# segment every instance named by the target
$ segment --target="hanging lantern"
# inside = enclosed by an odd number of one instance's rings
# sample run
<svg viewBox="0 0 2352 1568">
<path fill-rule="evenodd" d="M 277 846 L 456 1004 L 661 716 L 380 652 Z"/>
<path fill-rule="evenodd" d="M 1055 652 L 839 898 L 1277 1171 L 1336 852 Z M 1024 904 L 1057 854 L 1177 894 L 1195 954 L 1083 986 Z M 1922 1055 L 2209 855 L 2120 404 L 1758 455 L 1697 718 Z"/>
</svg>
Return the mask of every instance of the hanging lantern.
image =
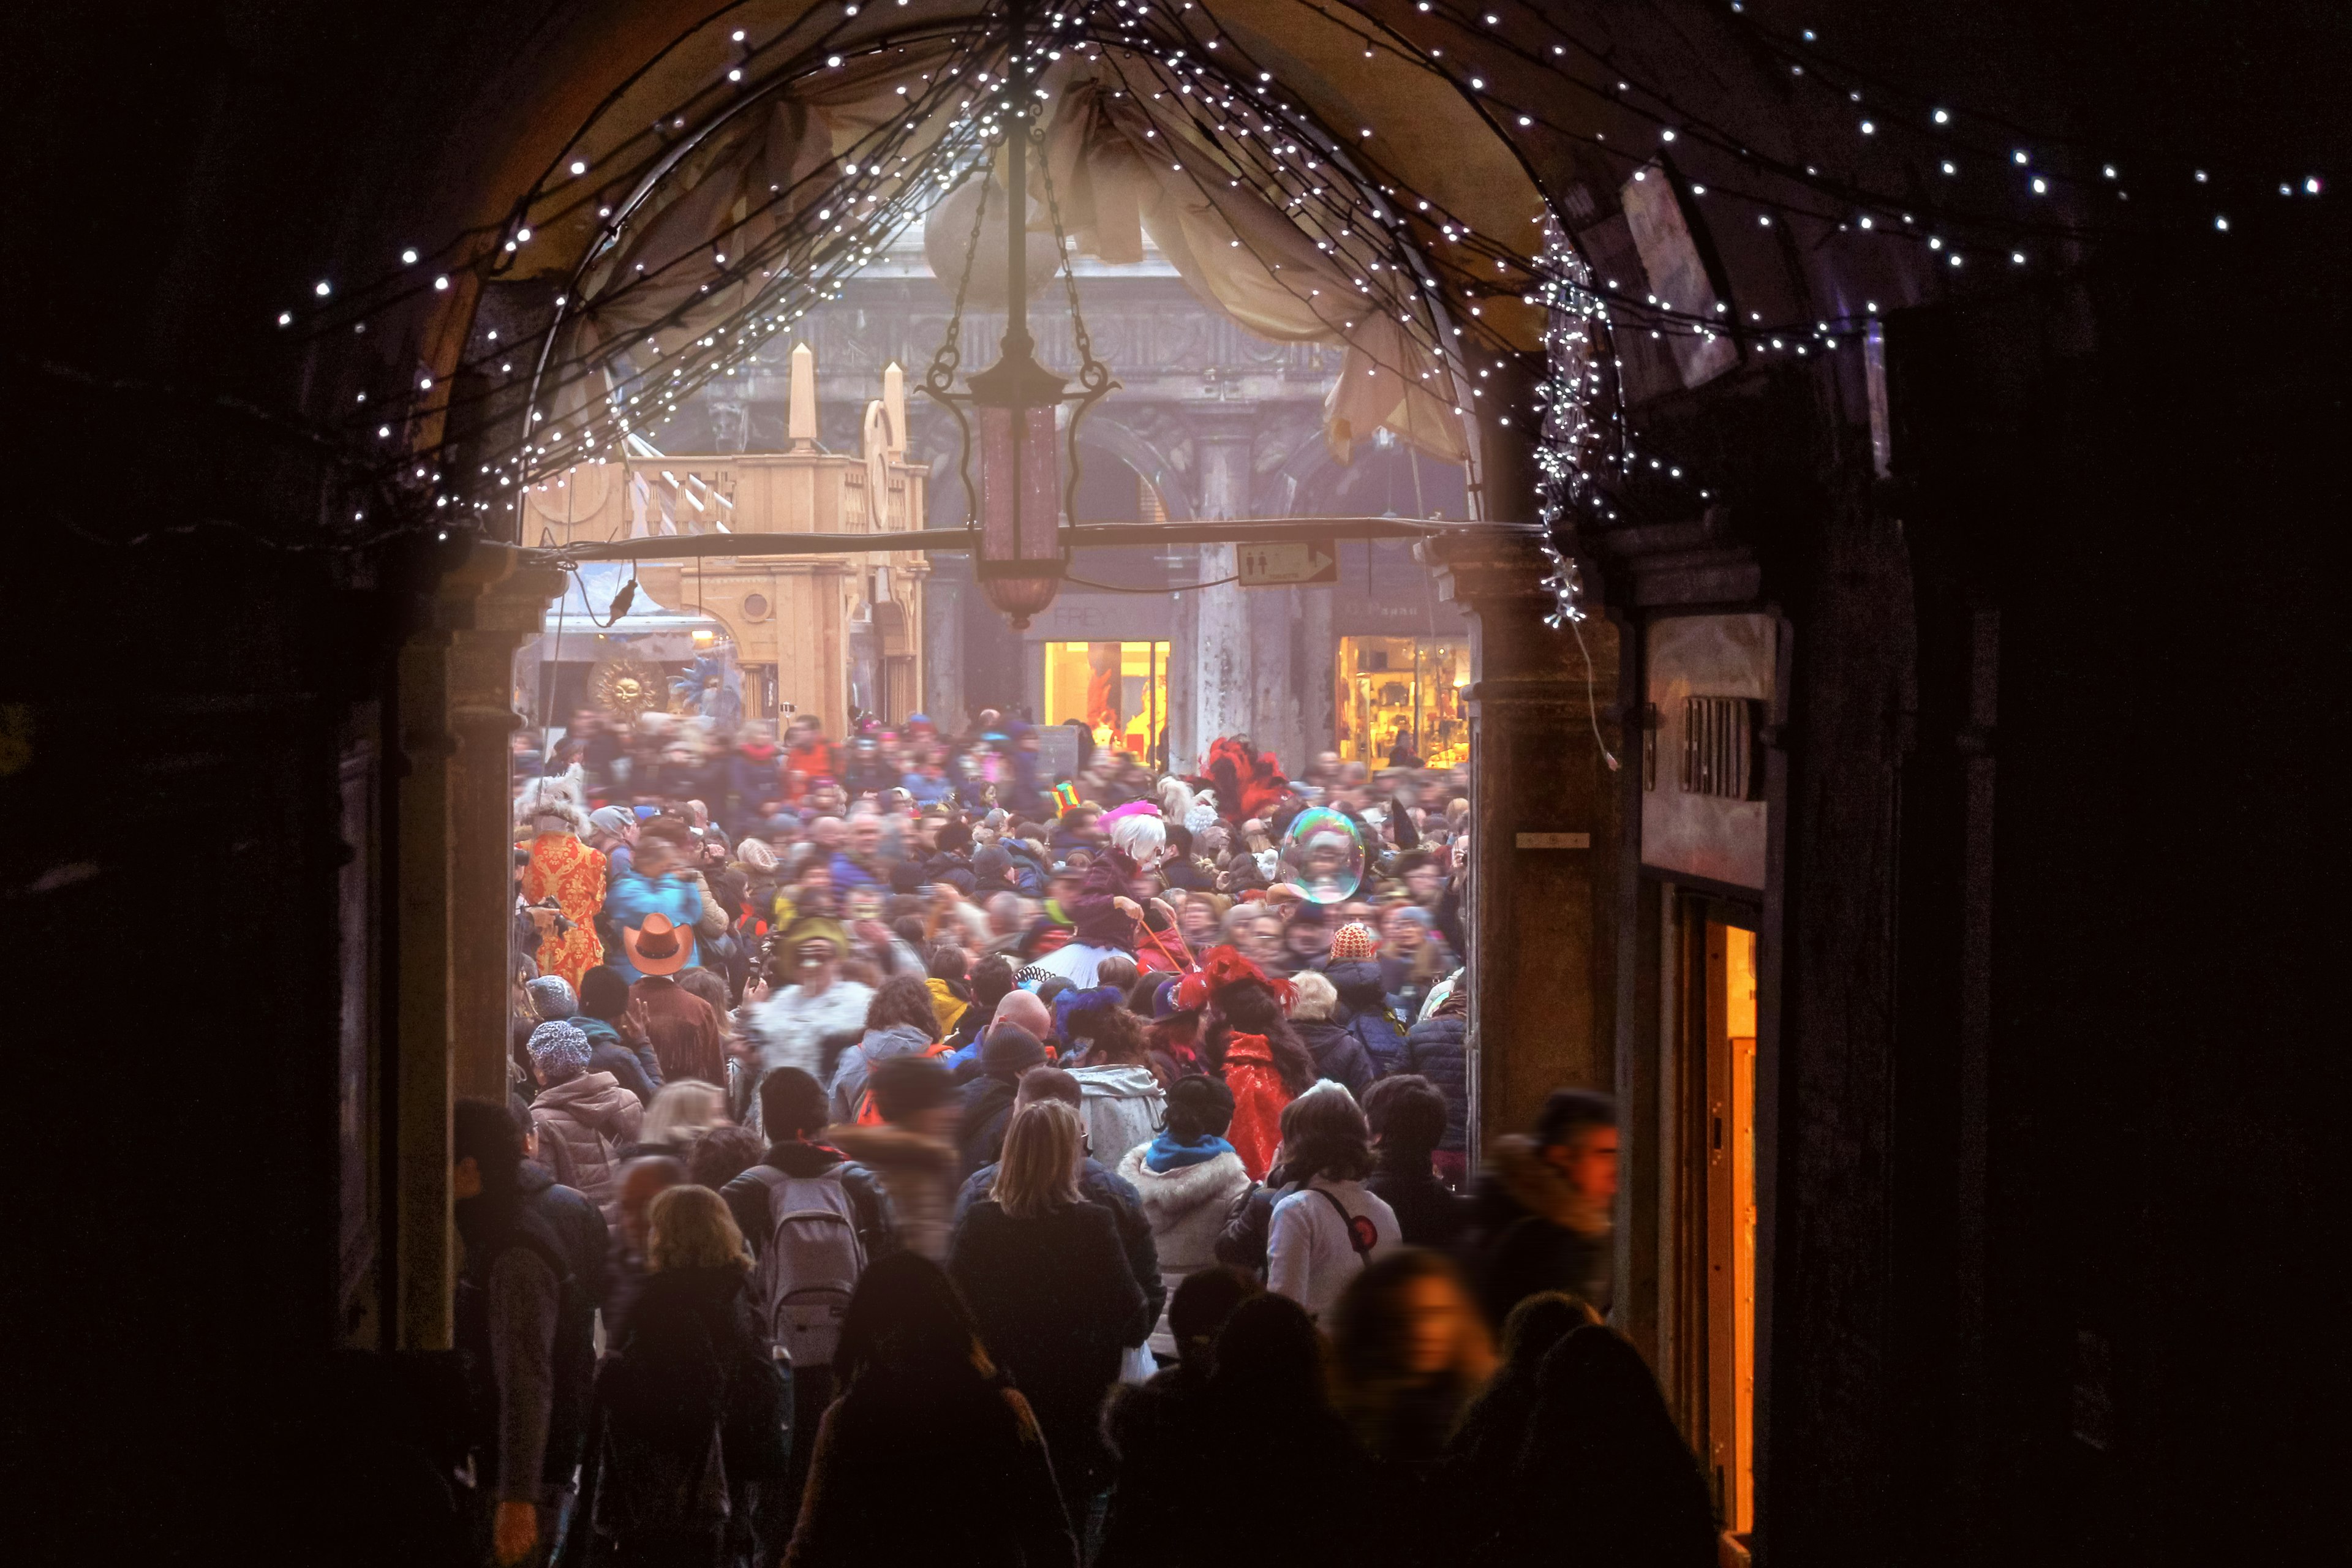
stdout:
<svg viewBox="0 0 2352 1568">
<path fill-rule="evenodd" d="M 1080 418 L 1091 405 L 1118 384 L 1095 357 L 1082 320 L 1048 166 L 1045 171 L 1056 247 L 1067 285 L 1074 335 L 1081 361 L 1075 392 L 1068 379 L 1038 363 L 1027 325 L 1027 153 L 1034 106 L 1009 114 L 1005 174 L 1008 322 L 997 363 L 970 376 L 968 393 L 952 390 L 960 358 L 961 320 L 990 194 L 983 183 L 944 341 L 920 388 L 954 415 L 964 435 L 961 474 L 974 541 L 976 575 L 986 598 L 1021 631 L 1053 603 L 1069 563 L 1060 530 L 1065 510 L 1073 510 L 1080 469 L 1077 434 Z M 1034 106 L 1028 90 L 1039 68 L 1025 41 L 1026 6 L 1013 5 L 1007 73 L 1022 85 L 1007 96 L 1011 103 Z M 1056 447 L 1057 433 L 1067 442 L 1069 463 L 1066 479 Z M 1074 401 L 1065 431 L 1056 432 L 1058 408 Z M 976 484 L 971 468 L 976 447 L 981 473 Z"/>
</svg>

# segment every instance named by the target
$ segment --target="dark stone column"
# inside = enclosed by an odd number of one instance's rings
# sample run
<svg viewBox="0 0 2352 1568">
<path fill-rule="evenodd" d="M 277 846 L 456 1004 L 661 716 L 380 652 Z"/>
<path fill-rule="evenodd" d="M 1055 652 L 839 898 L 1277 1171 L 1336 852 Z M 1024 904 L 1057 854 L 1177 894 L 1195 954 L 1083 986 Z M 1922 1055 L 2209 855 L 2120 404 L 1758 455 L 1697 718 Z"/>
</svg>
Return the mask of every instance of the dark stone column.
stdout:
<svg viewBox="0 0 2352 1568">
<path fill-rule="evenodd" d="M 1614 627 L 1596 620 L 1581 626 L 1591 668 L 1573 631 L 1543 624 L 1553 597 L 1541 584 L 1550 572 L 1538 530 L 1526 524 L 1467 526 L 1417 543 L 1416 557 L 1434 570 L 1442 595 L 1462 605 L 1470 622 L 1473 682 L 1467 693 L 1472 748 L 1470 870 L 1465 915 L 1471 991 L 1469 1030 L 1473 1139 L 1525 1130 L 1549 1089 L 1567 1084 L 1607 1090 L 1613 1087 L 1615 914 L 1618 807 L 1614 778 L 1594 737 L 1592 716 L 1614 701 L 1617 647 Z M 1521 835 L 1586 835 L 1581 847 L 1522 846 Z M 1615 727 L 1603 719 L 1600 731 L 1615 750 Z"/>
</svg>

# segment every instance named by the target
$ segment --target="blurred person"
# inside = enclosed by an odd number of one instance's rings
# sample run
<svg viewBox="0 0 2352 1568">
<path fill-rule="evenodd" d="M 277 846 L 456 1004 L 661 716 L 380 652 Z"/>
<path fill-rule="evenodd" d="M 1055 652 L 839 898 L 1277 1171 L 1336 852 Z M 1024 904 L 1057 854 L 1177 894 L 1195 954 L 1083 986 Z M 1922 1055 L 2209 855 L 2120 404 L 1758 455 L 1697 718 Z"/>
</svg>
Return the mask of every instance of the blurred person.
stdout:
<svg viewBox="0 0 2352 1568">
<path fill-rule="evenodd" d="M 1029 1400 L 1003 1378 L 966 1304 L 940 1267 L 914 1253 L 879 1259 L 860 1281 L 844 1321 L 837 1363 L 843 1391 L 815 1428 L 808 1482 L 782 1568 L 879 1568 L 886 1564 L 957 1564 L 961 1568 L 1078 1568 L 1078 1548 L 1060 1498 L 1045 1436 Z"/>
<path fill-rule="evenodd" d="M 743 1560 L 773 1561 L 789 1537 L 789 1518 L 776 1519 L 789 1470 L 791 1373 L 773 1360 L 746 1286 L 752 1259 L 725 1203 L 705 1186 L 688 1184 L 665 1189 L 648 1206 L 647 1279 L 622 1330 L 614 1335 L 595 1379 L 600 1429 L 587 1510 L 599 1557 L 616 1563 L 647 1562 L 712 1568 Z"/>
<path fill-rule="evenodd" d="M 1077 1181 L 1083 1133 L 1077 1112 L 1058 1100 L 1045 1099 L 1018 1108 L 1006 1131 L 1004 1155 L 986 1196 L 966 1213 L 956 1229 L 947 1267 L 991 1350 L 1024 1390 L 1035 1410 L 1067 1512 L 1080 1531 L 1108 1476 L 1097 1425 L 1104 1397 L 1119 1374 L 1123 1348 L 1142 1343 L 1152 1322 L 1108 1210 L 1082 1199 Z"/>
<path fill-rule="evenodd" d="M 1374 1168 L 1368 1127 L 1360 1109 L 1345 1092 L 1301 1097 L 1286 1108 L 1281 1123 L 1283 1169 L 1295 1189 L 1273 1203 L 1268 1223 L 1266 1283 L 1269 1290 L 1293 1299 L 1318 1320 L 1332 1308 L 1351 1279 L 1403 1244 L 1394 1211 L 1361 1184 Z"/>
<path fill-rule="evenodd" d="M 1446 1125 L 1433 1153 L 1439 1174 L 1457 1191 L 1466 1184 L 1466 1131 L 1468 1113 L 1466 1053 L 1466 1026 L 1469 994 L 1467 986 L 1458 979 L 1424 1016 L 1412 1025 L 1406 1037 L 1403 1056 L 1396 1070 L 1401 1074 L 1420 1076 L 1445 1098 Z"/>
<path fill-rule="evenodd" d="M 1612 1225 L 1618 1173 L 1618 1134 L 1614 1100 L 1593 1091 L 1562 1088 L 1549 1096 L 1531 1135 L 1499 1138 L 1489 1169 L 1480 1178 L 1475 1193 L 1477 1237 L 1472 1261 L 1473 1277 L 1491 1322 L 1499 1324 L 1524 1297 L 1551 1289 L 1570 1290 L 1606 1315 L 1612 1301 Z"/>
<path fill-rule="evenodd" d="M 1448 1497 L 1441 1507 L 1441 1520 L 1459 1530 L 1454 1550 L 1466 1561 L 1486 1561 L 1479 1550 L 1496 1534 L 1509 1503 L 1511 1476 L 1533 1416 L 1539 1370 L 1549 1352 L 1574 1331 L 1600 1321 L 1588 1304 L 1569 1293 L 1553 1291 L 1528 1296 L 1514 1308 L 1502 1329 L 1497 1369 L 1463 1414 L 1448 1441 L 1445 1466 Z"/>
<path fill-rule="evenodd" d="M 1328 955 L 1333 934 L 1322 906 L 1312 903 L 1301 903 L 1293 910 L 1282 929 L 1276 965 L 1281 973 L 1293 977 L 1308 970 L 1321 968 Z"/>
<path fill-rule="evenodd" d="M 1137 1192 L 1139 1209 L 1150 1228 L 1160 1276 L 1170 1304 L 1154 1326 L 1148 1348 L 1165 1363 L 1181 1353 L 1173 1302 L 1190 1276 L 1216 1266 L 1213 1247 L 1232 1204 L 1252 1186 L 1251 1178 L 1225 1135 L 1234 1113 L 1234 1095 L 1220 1079 L 1199 1076 L 1181 1079 L 1169 1090 L 1165 1124 L 1150 1142 L 1130 1149 L 1116 1164 L 1117 1173 Z"/>
<path fill-rule="evenodd" d="M 1219 1440 L 1208 1395 L 1214 1339 L 1241 1304 L 1258 1293 L 1258 1286 L 1238 1271 L 1213 1265 L 1190 1275 L 1171 1299 L 1168 1316 L 1180 1353 L 1141 1384 L 1118 1387 L 1107 1403 L 1102 1421 L 1104 1446 L 1112 1466 L 1112 1483 L 1094 1568 L 1157 1561 L 1192 1510 L 1203 1457 L 1217 1451 Z"/>
<path fill-rule="evenodd" d="M 724 1093 L 712 1084 L 698 1079 L 681 1079 L 666 1084 L 645 1112 L 638 1139 L 625 1150 L 625 1157 L 633 1159 L 648 1155 L 666 1155 L 683 1161 L 688 1160 L 697 1142 L 708 1130 L 728 1124 Z"/>
<path fill-rule="evenodd" d="M 521 1209 L 536 1217 L 562 1247 L 568 1269 L 592 1308 L 601 1306 L 606 1292 L 610 1229 L 602 1210 L 583 1193 L 556 1182 L 546 1166 L 540 1163 L 537 1135 L 527 1107 L 510 1104 L 509 1110 L 522 1141 L 523 1160 L 517 1175 L 517 1189 Z"/>
<path fill-rule="evenodd" d="M 1452 954 L 1430 927 L 1428 912 L 1411 903 L 1396 902 L 1379 912 L 1379 929 L 1381 939 L 1378 958 L 1391 1012 L 1408 1021 L 1417 1016 L 1421 1004 L 1435 982 L 1456 966 Z"/>
<path fill-rule="evenodd" d="M 1376 1260 L 1349 1280 L 1329 1314 L 1339 1407 L 1366 1449 L 1399 1479 L 1418 1486 L 1433 1481 L 1455 1424 L 1495 1370 L 1496 1357 L 1484 1319 L 1454 1267 L 1439 1253 L 1408 1247 Z M 1423 1506 L 1404 1510 L 1426 1516 L 1433 1497 L 1423 1494 Z"/>
<path fill-rule="evenodd" d="M 1374 1140 L 1375 1169 L 1365 1186 L 1395 1211 L 1405 1244 L 1452 1252 L 1467 1234 L 1473 1212 L 1470 1199 L 1454 1191 L 1442 1180 L 1436 1163 L 1436 1149 L 1447 1128 L 1450 1111 L 1447 1100 L 1425 1079 L 1409 1073 L 1379 1079 L 1366 1096 L 1362 1105 Z"/>
<path fill-rule="evenodd" d="M 1290 1022 L 1313 1059 L 1318 1077 L 1338 1082 L 1360 1100 L 1372 1083 L 1377 1072 L 1359 1038 L 1339 1017 L 1339 998 L 1328 976 L 1311 969 L 1294 977 Z"/>
<path fill-rule="evenodd" d="M 1718 1560 L 1718 1534 L 1708 1486 L 1639 1352 L 1604 1326 L 1576 1328 L 1547 1354 L 1538 1375 L 1534 1405 L 1499 1513 L 1501 1528 L 1494 1562 L 1526 1562 L 1555 1553 L 1563 1542 L 1574 1542 L 1577 1562 L 1618 1568 L 1712 1568 Z"/>
<path fill-rule="evenodd" d="M 503 1567 L 545 1560 L 583 1441 L 590 1365 L 578 1356 L 578 1322 L 593 1310 L 571 1274 L 562 1244 L 522 1204 L 519 1180 L 523 1153 L 522 1137 L 508 1107 L 489 1100 L 460 1099 L 453 1109 L 451 1192 L 460 1253 L 453 1307 L 454 1336 L 469 1398 L 469 1437 L 487 1560 Z"/>
<path fill-rule="evenodd" d="M 848 938 L 835 921 L 803 916 L 786 929 L 773 948 L 769 967 L 772 992 L 766 998 L 741 1009 L 738 1025 L 748 1046 L 757 1052 L 757 1069 L 769 1073 L 787 1067 L 815 1075 L 821 1065 L 819 1043 L 827 1035 L 861 1028 L 874 996 L 872 988 L 841 975 L 842 961 L 848 956 Z"/>
<path fill-rule="evenodd" d="M 688 1175 L 692 1184 L 717 1192 L 763 1158 L 765 1144 L 760 1136 L 751 1130 L 728 1122 L 707 1127 L 693 1142 L 687 1159 Z"/>
<path fill-rule="evenodd" d="M 958 1092 L 948 1069 L 940 1060 L 917 1054 L 888 1057 L 873 1067 L 867 1079 L 878 1121 L 871 1124 L 845 1123 L 829 1127 L 820 1137 L 877 1176 L 895 1236 L 901 1245 L 938 1263 L 947 1258 L 951 1204 L 959 1173 L 959 1152 L 953 1137 L 959 1113 Z"/>
<path fill-rule="evenodd" d="M 582 979 L 578 1010 L 570 1020 L 588 1037 L 591 1053 L 588 1070 L 610 1073 L 622 1087 L 636 1096 L 642 1103 L 650 1106 L 664 1080 L 659 1063 L 640 1017 L 631 1016 L 631 988 L 625 976 L 611 965 L 599 965 L 587 970 Z"/>
<path fill-rule="evenodd" d="M 879 814 L 870 811 L 856 811 L 842 828 L 830 864 L 834 885 L 844 891 L 857 888 L 888 889 L 889 870 L 881 855 L 882 825 Z"/>
<path fill-rule="evenodd" d="M 1346 1026 L 1362 1045 L 1377 1076 L 1398 1070 L 1404 1053 L 1404 1036 L 1398 1021 L 1389 1014 L 1386 993 L 1377 958 L 1379 939 L 1367 925 L 1349 922 L 1332 934 L 1323 969 L 1337 991 Z"/>
<path fill-rule="evenodd" d="M 872 1124 L 883 1120 L 867 1090 L 868 1074 L 882 1061 L 907 1055 L 927 1057 L 940 1053 L 940 1032 L 930 992 L 922 979 L 902 973 L 884 982 L 868 1005 L 861 1041 L 843 1055 L 832 1079 L 829 1093 L 833 1121 Z"/>
<path fill-rule="evenodd" d="M 925 961 L 926 985 L 930 994 L 936 1019 L 943 1041 L 955 1035 L 973 1001 L 970 984 L 971 960 L 968 954 L 950 941 L 942 940 L 932 947 Z"/>
<path fill-rule="evenodd" d="M 1004 998 L 1013 989 L 1013 963 L 1001 953 L 990 953 L 972 964 L 970 973 L 971 1005 L 965 1008 L 944 1043 L 949 1047 L 942 1059 L 951 1071 L 958 1071 L 976 1058 L 982 1034 Z"/>
<path fill-rule="evenodd" d="M 618 1220 L 609 1227 L 609 1244 L 604 1277 L 607 1282 L 601 1317 L 608 1341 L 618 1333 L 650 1270 L 646 1253 L 648 1232 L 647 1214 L 652 1199 L 669 1187 L 687 1184 L 691 1175 L 683 1163 L 666 1155 L 630 1160 L 623 1168 L 618 1183 Z"/>
<path fill-rule="evenodd" d="M 1055 1002 L 1056 1033 L 1070 1058 L 1070 1070 L 1082 1088 L 1086 1102 L 1081 1108 L 1090 1146 L 1115 1166 L 1129 1150 L 1150 1142 L 1163 1123 L 1167 1097 L 1150 1058 L 1141 1021 L 1126 1010 L 1124 991 L 1114 984 L 1088 991 L 1065 993 Z"/>
<path fill-rule="evenodd" d="M 555 1180 L 584 1194 L 602 1210 L 608 1225 L 617 1218 L 616 1175 L 623 1150 L 639 1141 L 645 1110 L 635 1095 L 621 1088 L 610 1073 L 589 1071 L 589 1046 L 583 1031 L 567 1021 L 542 1023 L 530 1037 L 530 1051 L 539 1091 L 530 1105 L 530 1115 L 543 1161 Z"/>
</svg>

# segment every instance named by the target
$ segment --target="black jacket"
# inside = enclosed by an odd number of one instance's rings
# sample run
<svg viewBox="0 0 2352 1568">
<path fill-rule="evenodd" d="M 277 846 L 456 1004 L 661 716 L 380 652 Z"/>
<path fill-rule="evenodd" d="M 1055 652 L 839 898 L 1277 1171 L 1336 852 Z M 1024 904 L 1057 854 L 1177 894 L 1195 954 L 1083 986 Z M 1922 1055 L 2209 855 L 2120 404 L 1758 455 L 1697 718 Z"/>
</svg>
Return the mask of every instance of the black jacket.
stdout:
<svg viewBox="0 0 2352 1568">
<path fill-rule="evenodd" d="M 1313 1058 L 1318 1077 L 1339 1081 L 1358 1101 L 1379 1074 L 1362 1043 L 1345 1023 L 1331 1018 L 1303 1020 L 1293 1017 L 1293 1026 Z"/>
<path fill-rule="evenodd" d="M 1399 1072 L 1423 1076 L 1445 1097 L 1448 1109 L 1446 1130 L 1438 1146 L 1440 1150 L 1458 1152 L 1465 1149 L 1466 1112 L 1465 1018 L 1460 1015 L 1433 1016 L 1412 1026 L 1407 1037 Z"/>
<path fill-rule="evenodd" d="M 789 1371 L 775 1363 L 754 1319 L 741 1268 L 716 1268 L 652 1274 L 596 1375 L 600 1431 L 588 1517 L 599 1534 L 626 1540 L 677 1530 L 727 1528 L 731 1542 L 770 1563 L 781 1554 L 791 1521 L 759 1518 L 757 1483 L 782 1479 L 789 1463 L 792 1405 Z M 715 1432 L 724 1463 L 714 1471 L 708 1464 Z"/>
<path fill-rule="evenodd" d="M 559 1184 L 543 1166 L 528 1161 L 519 1170 L 519 1184 L 526 1209 L 538 1216 L 562 1247 L 572 1277 L 593 1306 L 603 1306 L 607 1286 L 605 1274 L 610 1233 L 599 1205 L 577 1190 Z"/>
<path fill-rule="evenodd" d="M 999 1074 L 984 1073 L 966 1086 L 957 1136 L 966 1175 L 999 1160 L 1018 1084 Z"/>
<path fill-rule="evenodd" d="M 1402 1238 L 1406 1245 L 1452 1252 L 1458 1247 L 1471 1225 L 1472 1203 L 1467 1196 L 1452 1192 L 1437 1180 L 1426 1159 L 1415 1162 L 1391 1161 L 1383 1155 L 1374 1173 L 1365 1183 L 1366 1189 L 1388 1203 L 1399 1220 Z"/>
<path fill-rule="evenodd" d="M 1515 1135 L 1497 1140 L 1489 1169 L 1481 1174 L 1475 1192 L 1475 1249 L 1470 1259 L 1474 1281 L 1493 1326 L 1498 1331 L 1514 1305 L 1529 1295 L 1557 1289 L 1577 1294 L 1605 1316 L 1612 1303 L 1612 1238 L 1605 1226 L 1589 1231 L 1576 1228 L 1576 1203 L 1562 1176 L 1543 1160 L 1531 1139 Z"/>
<path fill-rule="evenodd" d="M 991 1354 L 1008 1371 L 1034 1410 L 1066 1495 L 1076 1478 L 1101 1467 L 1097 1416 L 1105 1395 L 1118 1376 L 1123 1349 L 1148 1333 L 1143 1295 L 1120 1241 L 1111 1211 L 1086 1201 L 1034 1216 L 1015 1220 L 992 1199 L 982 1199 L 966 1213 L 951 1241 L 948 1269 L 968 1303 Z"/>
<path fill-rule="evenodd" d="M 571 1020 L 587 1035 L 592 1051 L 587 1070 L 611 1072 L 620 1086 L 637 1095 L 642 1104 L 648 1107 L 663 1081 L 658 1061 L 649 1043 L 633 1047 L 609 1021 L 581 1016 Z"/>
<path fill-rule="evenodd" d="M 1082 1163 L 1079 1185 L 1082 1197 L 1112 1212 L 1122 1247 L 1145 1300 L 1142 1316 L 1128 1342 L 1140 1342 L 1157 1325 L 1168 1294 L 1149 1219 L 1142 1212 L 1140 1195 L 1126 1179 L 1088 1155 Z M 956 1199 L 952 1220 L 961 1224 L 970 1208 L 985 1198 L 998 1168 L 993 1163 L 973 1173 L 965 1182 Z"/>
</svg>

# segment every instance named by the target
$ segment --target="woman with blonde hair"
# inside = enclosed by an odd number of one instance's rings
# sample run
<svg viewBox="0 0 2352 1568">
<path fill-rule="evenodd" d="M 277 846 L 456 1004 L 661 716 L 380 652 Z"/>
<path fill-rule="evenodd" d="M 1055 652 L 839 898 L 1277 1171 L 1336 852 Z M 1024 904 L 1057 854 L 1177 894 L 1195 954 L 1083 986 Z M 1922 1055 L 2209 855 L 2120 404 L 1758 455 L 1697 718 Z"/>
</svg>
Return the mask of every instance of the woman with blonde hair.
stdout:
<svg viewBox="0 0 2352 1568">
<path fill-rule="evenodd" d="M 719 1194 L 703 1186 L 679 1184 L 656 1194 L 648 1209 L 647 1278 L 596 1376 L 599 1432 L 583 1503 L 583 1516 L 612 1559 L 716 1565 L 746 1556 L 771 1563 L 781 1557 L 792 1523 L 783 1492 L 789 1456 L 782 1436 L 790 1407 L 789 1373 L 777 1366 L 755 1321 L 747 1289 L 751 1260 L 742 1235 Z"/>
<path fill-rule="evenodd" d="M 1083 1149 L 1082 1122 L 1076 1110 L 1056 1099 L 1020 1105 L 1010 1121 L 998 1171 L 987 1196 L 970 1207 L 950 1242 L 948 1270 L 968 1302 L 987 1347 L 1034 1407 L 1070 1518 L 1081 1531 L 1108 1478 L 1099 1437 L 1098 1416 L 1105 1396 L 1118 1376 L 1124 1349 L 1143 1343 L 1154 1323 L 1109 1210 L 1080 1198 L 1078 1178 Z"/>
<path fill-rule="evenodd" d="M 638 1141 L 625 1152 L 628 1158 L 664 1154 L 684 1162 L 689 1159 L 695 1145 L 710 1128 L 730 1125 L 725 1093 L 720 1088 L 697 1079 L 680 1079 L 666 1083 L 655 1095 L 646 1112 Z"/>
</svg>

